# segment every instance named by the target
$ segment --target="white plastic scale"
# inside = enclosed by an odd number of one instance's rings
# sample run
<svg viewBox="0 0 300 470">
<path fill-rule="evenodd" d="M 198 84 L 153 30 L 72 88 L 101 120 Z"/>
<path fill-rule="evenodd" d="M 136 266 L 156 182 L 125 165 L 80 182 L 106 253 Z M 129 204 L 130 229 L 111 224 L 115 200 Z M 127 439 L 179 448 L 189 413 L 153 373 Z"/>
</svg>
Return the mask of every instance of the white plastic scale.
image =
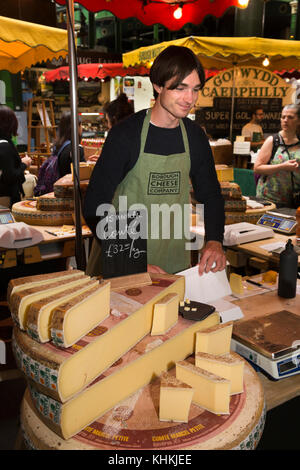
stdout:
<svg viewBox="0 0 300 470">
<path fill-rule="evenodd" d="M 284 310 L 267 316 L 246 321 L 234 326 L 234 331 L 231 343 L 231 349 L 244 357 L 253 364 L 255 368 L 266 373 L 274 379 L 280 379 L 300 373 L 300 316 Z"/>
<path fill-rule="evenodd" d="M 295 209 L 285 208 L 277 209 L 272 211 L 268 211 L 260 217 L 256 224 L 264 227 L 268 227 L 272 228 L 276 232 L 287 234 L 292 234 L 296 232 L 296 226 L 297 224 L 295 214 Z"/>
</svg>

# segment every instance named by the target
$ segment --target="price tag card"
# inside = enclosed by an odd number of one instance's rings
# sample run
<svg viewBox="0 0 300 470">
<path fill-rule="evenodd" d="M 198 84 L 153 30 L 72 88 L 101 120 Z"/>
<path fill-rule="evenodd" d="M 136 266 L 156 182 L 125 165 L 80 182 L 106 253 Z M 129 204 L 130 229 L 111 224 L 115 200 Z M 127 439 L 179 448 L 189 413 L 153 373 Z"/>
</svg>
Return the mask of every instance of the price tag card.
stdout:
<svg viewBox="0 0 300 470">
<path fill-rule="evenodd" d="M 121 213 L 109 214 L 106 218 L 101 221 L 101 271 L 103 278 L 109 278 L 140 273 L 147 271 L 147 214 L 143 211 L 130 211 Z"/>
</svg>

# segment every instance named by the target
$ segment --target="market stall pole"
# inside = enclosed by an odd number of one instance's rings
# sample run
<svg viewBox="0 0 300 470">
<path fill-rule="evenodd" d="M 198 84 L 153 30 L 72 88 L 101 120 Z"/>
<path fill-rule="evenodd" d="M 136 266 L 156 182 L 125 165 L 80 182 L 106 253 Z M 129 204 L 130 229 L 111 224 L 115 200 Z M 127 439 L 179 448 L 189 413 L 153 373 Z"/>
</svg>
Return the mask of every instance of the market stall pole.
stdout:
<svg viewBox="0 0 300 470">
<path fill-rule="evenodd" d="M 76 237 L 75 235 L 75 256 L 77 268 L 84 271 L 86 267 L 85 251 L 84 250 L 82 232 L 82 216 L 79 180 L 79 144 L 78 127 L 77 96 L 77 70 L 74 25 L 74 7 L 73 0 L 66 0 L 67 12 L 67 27 L 68 33 L 69 55 L 70 81 L 71 129 L 71 151 L 73 167 L 74 200 Z"/>
</svg>

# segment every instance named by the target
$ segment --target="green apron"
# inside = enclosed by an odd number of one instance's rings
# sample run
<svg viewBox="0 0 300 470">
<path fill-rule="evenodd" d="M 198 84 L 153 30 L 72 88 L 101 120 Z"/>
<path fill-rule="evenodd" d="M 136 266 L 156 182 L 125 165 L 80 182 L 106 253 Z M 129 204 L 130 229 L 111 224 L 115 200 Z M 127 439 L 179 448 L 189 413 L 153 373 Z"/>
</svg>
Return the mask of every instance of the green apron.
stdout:
<svg viewBox="0 0 300 470">
<path fill-rule="evenodd" d="M 151 116 L 151 109 L 144 120 L 141 136 L 141 143 L 139 157 L 134 167 L 129 171 L 124 179 L 117 188 L 113 200 L 114 207 L 118 210 L 118 196 L 127 196 L 127 210 L 134 204 L 142 204 L 148 209 L 147 264 L 157 265 L 169 273 L 174 273 L 190 267 L 190 252 L 184 249 L 186 242 L 184 228 L 184 204 L 188 209 L 189 201 L 189 187 L 190 157 L 188 140 L 184 124 L 180 119 L 180 126 L 184 144 L 184 153 L 165 155 L 145 153 L 145 147 Z M 93 275 L 99 275 L 99 253 L 100 247 L 99 243 L 93 243 L 86 274 Z M 151 216 L 151 207 L 161 208 L 164 203 L 166 207 L 167 217 L 159 217 L 159 239 L 151 238 L 151 228 L 157 229 L 157 225 Z M 181 228 L 177 237 L 181 234 L 181 238 L 174 238 L 174 215 Z M 186 217 L 186 230 L 189 230 L 189 217 Z M 174 214 L 170 209 L 173 204 L 177 204 Z M 163 221 L 166 232 L 162 231 Z M 161 238 L 165 235 L 169 238 Z"/>
</svg>

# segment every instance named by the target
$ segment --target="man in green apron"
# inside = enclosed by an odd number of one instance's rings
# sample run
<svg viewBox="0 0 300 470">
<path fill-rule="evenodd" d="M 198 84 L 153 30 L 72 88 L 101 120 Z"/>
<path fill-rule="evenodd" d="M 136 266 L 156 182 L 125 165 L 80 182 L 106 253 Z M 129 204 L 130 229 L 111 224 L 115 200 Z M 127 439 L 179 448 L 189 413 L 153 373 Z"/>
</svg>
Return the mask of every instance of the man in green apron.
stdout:
<svg viewBox="0 0 300 470">
<path fill-rule="evenodd" d="M 154 91 L 155 103 L 152 109 L 140 111 L 114 126 L 109 132 L 100 158 L 95 166 L 85 198 L 84 217 L 95 236 L 87 269 L 88 275 L 99 275 L 101 242 L 97 236 L 97 225 L 100 219 L 96 214 L 102 204 L 112 203 L 117 210 L 121 196 L 126 196 L 128 209 L 134 204 L 142 204 L 148 215 L 147 259 L 148 271 L 175 273 L 190 267 L 190 252 L 187 247 L 188 218 L 183 216 L 189 206 L 190 185 L 191 181 L 197 201 L 204 204 L 205 244 L 199 265 L 199 275 L 204 272 L 224 270 L 226 261 L 222 246 L 224 227 L 224 203 L 217 178 L 211 150 L 206 136 L 201 127 L 186 117 L 197 100 L 199 90 L 203 87 L 205 80 L 203 68 L 195 54 L 187 47 L 170 46 L 160 53 L 154 62 L 150 71 L 150 78 Z M 162 217 L 162 225 L 158 239 L 150 235 L 156 230 L 153 214 L 162 204 L 167 208 L 174 209 L 173 217 Z M 170 237 L 166 238 L 162 235 L 165 223 L 170 225 Z M 181 233 L 175 220 L 179 213 L 182 217 Z M 166 212 L 168 216 L 172 210 Z"/>
</svg>

